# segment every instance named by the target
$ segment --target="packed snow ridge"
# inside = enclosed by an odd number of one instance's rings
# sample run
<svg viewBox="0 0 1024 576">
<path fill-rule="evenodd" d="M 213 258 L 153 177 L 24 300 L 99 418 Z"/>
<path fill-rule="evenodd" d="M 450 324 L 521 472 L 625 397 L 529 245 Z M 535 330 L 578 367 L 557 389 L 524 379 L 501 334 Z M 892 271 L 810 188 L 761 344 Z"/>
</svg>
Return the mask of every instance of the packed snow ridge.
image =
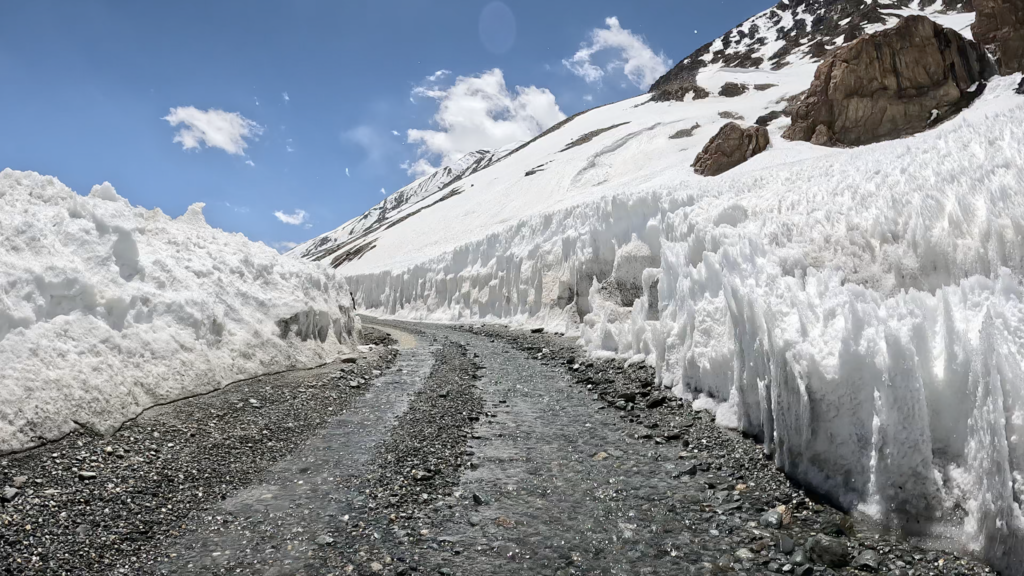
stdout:
<svg viewBox="0 0 1024 576">
<path fill-rule="evenodd" d="M 696 154 L 728 118 L 749 121 L 785 107 L 791 97 L 809 87 L 817 62 L 808 34 L 850 24 L 832 1 L 785 3 L 749 21 L 728 42 L 718 41 L 695 55 L 702 63 L 686 72 L 708 95 L 654 103 L 647 95 L 586 112 L 458 182 L 461 194 L 422 203 L 412 215 L 376 230 L 364 251 L 335 263 L 347 279 L 358 309 L 380 316 L 447 322 L 498 322 L 574 334 L 591 353 L 654 365 L 661 385 L 715 413 L 720 424 L 754 435 L 785 472 L 849 510 L 859 509 L 898 529 L 957 537 L 1007 574 L 1024 574 L 1024 263 L 1024 99 L 1013 92 L 1021 75 L 993 78 L 983 95 L 956 118 L 914 137 L 844 150 L 782 139 L 788 118 L 768 117 L 771 147 L 720 177 L 700 178 L 689 168 Z M 861 3 L 872 11 L 859 28 L 880 29 L 909 14 L 922 14 L 967 34 L 974 14 L 959 12 L 958 2 Z M 762 19 L 797 34 L 788 51 L 773 60 L 765 27 L 750 31 Z M 729 82 L 757 87 L 734 97 L 719 96 L 719 89 Z M 817 5 L 843 19 L 813 25 Z M 714 52 L 742 52 L 732 65 Z M 829 48 L 850 40 L 840 36 L 827 42 Z"/>
<path fill-rule="evenodd" d="M 465 155 L 452 165 L 445 166 L 432 173 L 417 180 L 392 194 L 362 215 L 344 224 L 336 229 L 293 248 L 287 254 L 311 261 L 327 261 L 335 268 L 350 260 L 358 258 L 373 248 L 373 239 L 381 232 L 414 215 L 426 206 L 445 200 L 462 192 L 462 188 L 455 186 L 460 180 L 498 161 L 511 150 L 511 146 L 495 151 L 481 150 Z"/>
<path fill-rule="evenodd" d="M 20 450 L 60 436 L 80 426 L 107 434 L 149 406 L 212 390 L 239 379 L 285 368 L 318 365 L 351 348 L 358 323 L 351 310 L 347 286 L 332 270 L 278 256 L 270 247 L 207 226 L 199 203 L 175 220 L 156 210 L 133 207 L 107 183 L 94 187 L 87 197 L 80 196 L 51 177 L 5 169 L 0 176 L 0 453 Z"/>
</svg>

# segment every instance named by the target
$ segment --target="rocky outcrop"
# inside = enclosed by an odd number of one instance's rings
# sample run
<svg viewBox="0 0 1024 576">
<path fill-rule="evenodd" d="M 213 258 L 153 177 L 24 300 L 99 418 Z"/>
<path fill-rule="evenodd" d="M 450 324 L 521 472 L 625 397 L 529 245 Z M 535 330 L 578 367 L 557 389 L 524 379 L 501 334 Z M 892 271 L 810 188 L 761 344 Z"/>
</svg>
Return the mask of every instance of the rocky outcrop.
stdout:
<svg viewBox="0 0 1024 576">
<path fill-rule="evenodd" d="M 778 110 L 774 110 L 760 116 L 755 120 L 755 124 L 759 126 L 766 127 L 772 122 L 780 118 L 784 115 L 782 111 Z"/>
<path fill-rule="evenodd" d="M 748 87 L 747 85 L 734 82 L 727 82 L 720 88 L 719 95 L 721 96 L 729 98 L 740 96 L 748 91 Z"/>
<path fill-rule="evenodd" d="M 976 17 L 971 27 L 973 37 L 976 41 L 990 49 L 995 57 L 1000 74 L 1010 74 L 1024 71 L 1024 0 L 973 0 Z"/>
<path fill-rule="evenodd" d="M 688 138 L 693 136 L 695 131 L 700 128 L 699 122 L 688 128 L 681 129 L 669 136 L 670 139 L 677 139 Z"/>
<path fill-rule="evenodd" d="M 694 171 L 699 175 L 708 176 L 717 176 L 741 164 L 750 158 L 764 151 L 768 146 L 770 141 L 767 129 L 760 126 L 751 126 L 744 128 L 734 122 L 729 122 L 723 126 L 715 136 L 711 138 L 696 158 L 693 164 Z"/>
<path fill-rule="evenodd" d="M 810 87 L 793 111 L 793 122 L 783 135 L 786 139 L 810 141 L 821 125 L 825 127 L 837 143 L 843 145 L 863 145 L 917 133 L 956 114 L 982 93 L 983 81 L 995 73 L 992 62 L 978 44 L 922 16 L 908 16 L 893 28 L 864 36 L 836 50 L 820 64 Z M 817 140 L 828 134 L 822 132 Z"/>
<path fill-rule="evenodd" d="M 678 101 L 685 101 L 687 95 L 692 93 L 692 100 L 700 100 L 708 98 L 710 94 L 708 91 L 695 82 L 687 82 L 666 87 L 666 88 L 653 93 L 651 100 L 655 102 Z"/>
<path fill-rule="evenodd" d="M 810 143 L 815 145 L 829 147 L 833 147 L 837 144 L 835 136 L 828 127 L 823 124 L 819 124 L 815 130 L 810 140 Z"/>
</svg>

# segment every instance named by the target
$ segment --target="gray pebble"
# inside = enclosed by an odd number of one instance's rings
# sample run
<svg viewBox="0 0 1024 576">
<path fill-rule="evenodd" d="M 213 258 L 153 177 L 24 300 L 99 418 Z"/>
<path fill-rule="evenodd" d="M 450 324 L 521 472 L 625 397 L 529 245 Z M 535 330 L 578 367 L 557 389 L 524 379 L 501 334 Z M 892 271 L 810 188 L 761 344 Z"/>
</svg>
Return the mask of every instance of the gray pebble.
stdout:
<svg viewBox="0 0 1024 576">
<path fill-rule="evenodd" d="M 783 516 L 778 510 L 772 509 L 762 515 L 759 520 L 759 524 L 764 527 L 776 529 L 780 528 L 782 526 Z"/>
</svg>

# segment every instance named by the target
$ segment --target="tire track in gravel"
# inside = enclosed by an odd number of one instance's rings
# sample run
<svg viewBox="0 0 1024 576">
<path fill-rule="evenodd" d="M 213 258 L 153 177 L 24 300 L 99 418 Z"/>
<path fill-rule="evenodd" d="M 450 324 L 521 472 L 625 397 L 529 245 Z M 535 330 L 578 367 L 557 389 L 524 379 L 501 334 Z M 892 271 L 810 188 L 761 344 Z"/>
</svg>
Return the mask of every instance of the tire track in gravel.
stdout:
<svg viewBox="0 0 1024 576">
<path fill-rule="evenodd" d="M 470 446 L 475 455 L 472 467 L 464 473 L 460 490 L 439 524 L 440 548 L 429 561 L 431 570 L 460 575 L 579 574 L 683 574 L 702 557 L 692 542 L 694 517 L 677 514 L 673 502 L 701 501 L 705 487 L 693 485 L 681 490 L 672 473 L 678 471 L 677 446 L 657 446 L 639 442 L 611 411 L 572 388 L 565 373 L 512 349 L 502 342 L 471 335 L 452 335 L 482 357 L 485 415 Z"/>
<path fill-rule="evenodd" d="M 168 547 L 156 572 L 162 574 L 248 574 L 291 575 L 407 573 L 416 569 L 421 553 L 432 547 L 430 511 L 453 492 L 460 480 L 467 439 L 482 404 L 476 384 L 477 365 L 460 345 L 447 338 L 425 335 L 416 329 L 400 330 L 380 325 L 403 346 L 393 368 L 377 379 L 363 397 L 296 453 L 267 472 L 263 484 L 232 495 L 216 509 L 207 512 L 199 528 Z"/>
<path fill-rule="evenodd" d="M 357 491 L 366 472 L 366 465 L 378 445 L 386 438 L 395 419 L 406 410 L 411 396 L 424 382 L 433 364 L 434 347 L 424 346 L 402 350 L 393 367 L 374 381 L 371 388 L 321 433 L 289 458 L 278 463 L 266 473 L 262 484 L 232 495 L 213 510 L 208 511 L 198 529 L 165 551 L 165 559 L 157 571 L 166 574 L 212 574 L 216 573 L 273 574 L 315 573 L 324 564 L 322 551 L 350 530 L 349 522 L 365 503 L 365 496 Z"/>
</svg>

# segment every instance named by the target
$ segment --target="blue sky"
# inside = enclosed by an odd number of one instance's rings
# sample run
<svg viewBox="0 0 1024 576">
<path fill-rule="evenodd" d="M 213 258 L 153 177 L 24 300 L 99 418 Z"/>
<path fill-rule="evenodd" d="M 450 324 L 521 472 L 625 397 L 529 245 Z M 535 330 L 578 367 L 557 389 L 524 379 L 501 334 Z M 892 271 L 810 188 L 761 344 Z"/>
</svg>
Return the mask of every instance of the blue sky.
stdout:
<svg viewBox="0 0 1024 576">
<path fill-rule="evenodd" d="M 642 93 L 656 74 L 748 17 L 775 4 L 770 0 L 521 1 L 433 0 L 317 1 L 192 0 L 128 2 L 80 0 L 3 0 L 0 11 L 0 166 L 54 175 L 83 195 L 95 184 L 110 181 L 130 202 L 178 216 L 193 202 L 205 202 L 207 220 L 213 225 L 280 248 L 331 230 L 411 181 L 427 164 L 434 166 L 471 148 L 529 136 L 563 115 Z M 484 116 L 466 120 L 467 109 Z"/>
</svg>

